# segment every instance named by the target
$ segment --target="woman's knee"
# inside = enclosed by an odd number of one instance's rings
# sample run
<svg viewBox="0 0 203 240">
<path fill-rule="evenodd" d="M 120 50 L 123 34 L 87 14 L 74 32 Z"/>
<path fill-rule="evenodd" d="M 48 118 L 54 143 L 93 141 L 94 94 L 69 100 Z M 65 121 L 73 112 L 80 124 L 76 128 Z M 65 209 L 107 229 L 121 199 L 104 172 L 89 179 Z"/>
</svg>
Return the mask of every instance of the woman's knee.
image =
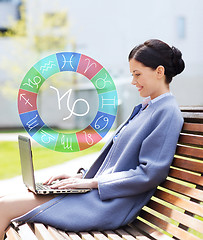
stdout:
<svg viewBox="0 0 203 240">
<path fill-rule="evenodd" d="M 0 198 L 0 216 L 4 216 L 7 220 L 7 218 L 11 220 L 12 219 L 20 216 L 23 215 L 34 208 L 52 199 L 55 196 L 37 196 L 34 194 L 30 192 L 26 192 L 28 193 L 20 194 L 10 195 Z"/>
</svg>

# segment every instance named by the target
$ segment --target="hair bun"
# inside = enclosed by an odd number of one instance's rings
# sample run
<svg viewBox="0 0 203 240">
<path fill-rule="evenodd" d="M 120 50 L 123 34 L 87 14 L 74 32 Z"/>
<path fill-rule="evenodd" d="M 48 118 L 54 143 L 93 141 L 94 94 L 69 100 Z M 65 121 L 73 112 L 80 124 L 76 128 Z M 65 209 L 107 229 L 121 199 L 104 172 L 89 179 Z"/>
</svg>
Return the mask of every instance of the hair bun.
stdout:
<svg viewBox="0 0 203 240">
<path fill-rule="evenodd" d="M 185 64 L 182 58 L 182 54 L 180 50 L 173 46 L 172 47 L 172 61 L 174 69 L 174 76 L 181 73 L 184 69 L 185 68 Z"/>
</svg>

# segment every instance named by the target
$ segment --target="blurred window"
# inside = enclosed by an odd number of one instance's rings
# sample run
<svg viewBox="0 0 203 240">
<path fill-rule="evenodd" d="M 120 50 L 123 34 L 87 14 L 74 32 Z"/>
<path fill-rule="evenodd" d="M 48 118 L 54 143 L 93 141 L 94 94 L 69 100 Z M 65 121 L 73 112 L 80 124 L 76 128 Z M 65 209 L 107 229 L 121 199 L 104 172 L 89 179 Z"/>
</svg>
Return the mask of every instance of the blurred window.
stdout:
<svg viewBox="0 0 203 240">
<path fill-rule="evenodd" d="M 0 32 L 6 32 L 11 29 L 12 29 L 14 25 L 15 25 L 18 20 L 21 20 L 21 15 L 20 8 L 22 4 L 22 1 L 20 0 L 0 0 Z"/>
<path fill-rule="evenodd" d="M 185 17 L 181 16 L 180 15 L 177 19 L 177 35 L 179 39 L 184 39 L 186 36 L 186 21 Z"/>
</svg>

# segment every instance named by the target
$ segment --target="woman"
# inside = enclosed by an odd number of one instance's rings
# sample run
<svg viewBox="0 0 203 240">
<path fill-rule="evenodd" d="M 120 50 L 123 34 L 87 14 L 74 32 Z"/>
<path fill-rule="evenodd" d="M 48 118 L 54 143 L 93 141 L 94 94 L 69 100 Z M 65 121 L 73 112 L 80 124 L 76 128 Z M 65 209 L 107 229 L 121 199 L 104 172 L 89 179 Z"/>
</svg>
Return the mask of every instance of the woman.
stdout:
<svg viewBox="0 0 203 240">
<path fill-rule="evenodd" d="M 86 173 L 79 173 L 73 177 L 64 174 L 56 177 L 52 177 L 45 183 L 50 184 L 57 179 L 63 178 L 52 186 L 54 188 L 92 188 L 91 191 L 85 194 L 75 194 L 61 195 L 56 197 L 52 196 L 41 197 L 28 193 L 23 196 L 8 196 L 0 198 L 0 235 L 2 238 L 5 229 L 13 218 L 18 217 L 15 221 L 20 223 L 29 222 L 39 222 L 47 224 L 63 230 L 78 231 L 114 229 L 126 224 L 134 220 L 143 206 L 147 203 L 153 194 L 156 188 L 166 177 L 175 152 L 176 146 L 183 122 L 182 117 L 175 100 L 170 91 L 169 84 L 172 80 L 172 78 L 184 70 L 184 63 L 181 52 L 177 48 L 168 46 L 167 44 L 159 40 L 153 39 L 135 47 L 129 54 L 129 59 L 130 71 L 133 77 L 132 84 L 136 86 L 141 96 L 148 99 L 146 102 L 135 107 L 131 116 L 123 125 L 118 128 L 115 134 L 103 148 L 99 157 Z"/>
</svg>

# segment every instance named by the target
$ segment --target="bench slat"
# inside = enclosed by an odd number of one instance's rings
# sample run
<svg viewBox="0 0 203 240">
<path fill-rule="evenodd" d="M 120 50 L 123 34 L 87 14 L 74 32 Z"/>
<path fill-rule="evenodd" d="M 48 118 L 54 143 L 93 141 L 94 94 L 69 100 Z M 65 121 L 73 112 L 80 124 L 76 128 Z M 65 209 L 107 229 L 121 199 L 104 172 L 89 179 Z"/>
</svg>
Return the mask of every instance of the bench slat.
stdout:
<svg viewBox="0 0 203 240">
<path fill-rule="evenodd" d="M 200 173 L 203 173 L 203 162 L 199 162 L 183 159 L 179 158 L 175 157 L 177 158 L 174 158 L 173 163 L 172 165 L 176 167 L 178 167 L 184 169 L 189 170 Z"/>
<path fill-rule="evenodd" d="M 202 191 L 197 189 L 188 187 L 183 185 L 169 180 L 165 180 L 161 185 L 163 187 L 168 189 L 185 195 L 186 196 L 193 197 L 191 198 L 196 199 L 200 201 L 203 201 L 203 198 Z"/>
<path fill-rule="evenodd" d="M 66 233 L 65 235 L 65 231 L 63 236 L 57 229 L 56 229 L 52 227 L 48 226 L 48 230 L 47 228 L 48 231 L 52 236 L 55 240 L 59 240 L 70 239 L 67 235 Z"/>
<path fill-rule="evenodd" d="M 181 133 L 179 138 L 178 142 L 182 144 L 190 144 L 200 146 L 202 146 L 203 140 L 203 136 L 197 135 L 187 134 Z"/>
<path fill-rule="evenodd" d="M 183 180 L 189 182 L 189 183 L 193 183 L 198 185 L 203 186 L 203 177 L 201 176 L 200 176 L 187 172 L 177 169 L 175 169 L 171 168 L 169 174 L 169 176 L 174 178 L 177 179 Z"/>
<path fill-rule="evenodd" d="M 170 237 L 154 228 L 145 223 L 138 219 L 132 224 L 129 225 L 133 228 L 131 228 L 127 227 L 126 231 L 135 231 L 139 233 L 139 232 L 146 233 L 144 234 L 148 237 L 145 239 L 151 239 L 155 240 L 153 239 L 162 240 L 171 240 L 171 237 Z M 141 238 L 140 238 L 141 240 L 143 239 Z"/>
<path fill-rule="evenodd" d="M 43 224 L 35 223 L 34 226 L 34 230 L 35 234 L 37 237 L 37 239 L 43 240 L 47 240 L 47 239 L 51 240 L 55 240 L 54 239 L 50 233 L 49 233 L 47 229 Z"/>
<path fill-rule="evenodd" d="M 187 146 L 178 145 L 176 149 L 176 154 L 189 157 L 194 157 L 199 159 L 203 159 L 203 149 L 189 147 Z"/>
<path fill-rule="evenodd" d="M 185 122 L 183 126 L 183 127 L 182 131 L 185 132 L 192 132 L 203 133 L 203 124 L 197 123 L 187 123 Z"/>
<path fill-rule="evenodd" d="M 65 238 L 63 239 L 70 240 L 72 239 L 67 235 L 65 231 L 59 230 L 57 231 Z"/>
<path fill-rule="evenodd" d="M 109 238 L 107 239 L 114 240 L 121 240 L 123 239 L 114 232 L 109 230 L 110 231 L 103 231 L 103 233 Z"/>
<path fill-rule="evenodd" d="M 13 229 L 10 225 L 9 228 L 7 230 L 6 235 L 9 240 L 20 240 L 21 238 L 19 234 L 14 230 L 16 229 Z"/>
<path fill-rule="evenodd" d="M 194 112 L 203 112 L 203 106 L 198 106 L 200 105 L 196 106 L 198 105 L 194 106 L 180 106 L 181 112 L 187 111 Z"/>
<path fill-rule="evenodd" d="M 70 239 L 75 240 L 81 240 L 81 238 L 74 232 L 67 232 L 67 233 L 70 238 Z"/>
<path fill-rule="evenodd" d="M 91 231 L 90 233 L 93 235 L 96 240 L 108 240 L 108 238 L 102 233 L 98 231 Z"/>
<path fill-rule="evenodd" d="M 134 224 L 130 223 L 132 224 L 130 224 L 127 226 L 122 227 L 124 228 L 126 232 L 130 234 L 137 239 L 142 240 L 154 240 L 154 238 L 153 238 L 145 232 L 140 231 L 137 227 L 138 226 L 134 226 Z M 137 224 L 137 219 L 136 222 Z"/>
<path fill-rule="evenodd" d="M 199 238 L 180 228 L 159 218 L 158 217 L 153 215 L 150 213 L 143 211 L 142 211 L 140 216 L 144 219 L 157 226 L 169 233 L 178 238 L 186 240 L 199 240 Z"/>
<path fill-rule="evenodd" d="M 126 240 L 135 240 L 135 238 L 124 230 L 122 229 L 118 229 L 114 231 L 123 239 Z"/>
<path fill-rule="evenodd" d="M 189 119 L 193 119 L 197 121 L 198 120 L 196 119 L 201 120 L 203 119 L 203 113 L 201 112 L 182 112 L 182 115 L 185 120 Z"/>
<path fill-rule="evenodd" d="M 183 209 L 184 210 L 186 210 L 199 216 L 203 217 L 203 206 L 202 206 L 199 204 L 183 199 L 166 192 L 162 191 L 158 189 L 155 193 L 154 196 L 165 201 Z"/>
<path fill-rule="evenodd" d="M 23 239 L 28 240 L 26 239 L 33 240 L 37 240 L 37 238 L 33 232 L 28 224 L 25 224 L 19 227 L 19 233 L 21 237 L 21 239 Z"/>
<path fill-rule="evenodd" d="M 159 213 L 163 214 L 163 215 L 175 220 L 176 221 L 188 227 L 192 228 L 197 231 L 201 233 L 203 233 L 203 228 L 202 223 L 203 225 L 202 221 L 199 220 L 193 217 L 178 211 L 174 209 L 172 209 L 168 207 L 153 200 L 149 200 L 151 201 L 147 204 L 147 207 L 156 211 Z"/>
<path fill-rule="evenodd" d="M 96 240 L 94 238 L 90 233 L 86 232 L 79 232 L 80 237 L 84 240 Z"/>
</svg>

